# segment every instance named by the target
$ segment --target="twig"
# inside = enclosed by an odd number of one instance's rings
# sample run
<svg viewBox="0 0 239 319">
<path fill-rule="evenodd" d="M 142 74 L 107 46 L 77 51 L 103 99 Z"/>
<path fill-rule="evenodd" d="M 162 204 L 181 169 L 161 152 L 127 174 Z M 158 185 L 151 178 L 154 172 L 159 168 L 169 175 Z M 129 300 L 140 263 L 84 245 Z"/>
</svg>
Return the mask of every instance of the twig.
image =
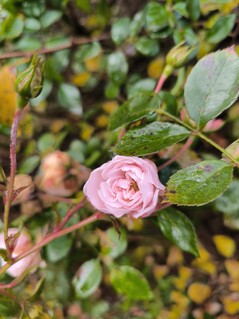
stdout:
<svg viewBox="0 0 239 319">
<path fill-rule="evenodd" d="M 105 214 L 98 212 L 95 213 L 95 214 L 73 225 L 54 233 L 52 233 L 47 236 L 33 247 L 27 251 L 24 252 L 13 259 L 14 263 L 20 260 L 37 251 L 43 247 L 50 242 L 62 236 L 72 232 L 82 227 L 102 218 Z"/>
<path fill-rule="evenodd" d="M 7 263 L 3 265 L 0 269 L 0 275 L 4 273 L 14 264 L 20 260 L 35 252 L 39 250 L 50 242 L 62 236 L 72 232 L 93 222 L 100 219 L 104 216 L 104 214 L 99 212 L 96 212 L 95 214 L 73 225 L 54 233 L 51 233 L 44 238 L 34 246 L 30 249 L 17 256 L 13 259 L 11 264 Z"/>
<path fill-rule="evenodd" d="M 57 225 L 53 231 L 53 233 L 55 233 L 61 230 L 70 219 L 79 209 L 83 207 L 85 200 L 85 196 L 80 203 L 79 203 L 73 208 L 68 211 L 62 221 Z"/>
<path fill-rule="evenodd" d="M 8 240 L 8 228 L 9 216 L 12 199 L 12 197 L 14 189 L 14 183 L 16 171 L 16 151 L 17 137 L 17 133 L 20 121 L 22 117 L 25 113 L 25 108 L 22 110 L 17 109 L 14 116 L 13 123 L 11 128 L 10 141 L 10 175 L 7 186 L 6 196 L 4 206 L 5 204 L 4 211 L 4 237 L 7 254 L 8 258 L 11 259 L 11 251 Z"/>
<path fill-rule="evenodd" d="M 100 41 L 109 39 L 109 35 L 108 34 L 104 34 L 99 37 L 93 38 L 72 38 L 68 43 L 64 44 L 51 48 L 43 48 L 36 51 L 20 51 L 22 52 L 17 51 L 4 53 L 0 55 L 0 60 L 5 59 L 15 58 L 22 57 L 30 57 L 36 53 L 37 54 L 48 54 L 56 52 L 74 47 L 80 45 L 90 43 L 96 41 Z"/>
<path fill-rule="evenodd" d="M 158 167 L 158 171 L 159 171 L 166 167 L 175 161 L 182 155 L 184 151 L 188 149 L 191 145 L 193 141 L 193 138 L 191 137 L 189 137 L 185 144 L 182 147 L 174 156 L 164 163 Z"/>
</svg>

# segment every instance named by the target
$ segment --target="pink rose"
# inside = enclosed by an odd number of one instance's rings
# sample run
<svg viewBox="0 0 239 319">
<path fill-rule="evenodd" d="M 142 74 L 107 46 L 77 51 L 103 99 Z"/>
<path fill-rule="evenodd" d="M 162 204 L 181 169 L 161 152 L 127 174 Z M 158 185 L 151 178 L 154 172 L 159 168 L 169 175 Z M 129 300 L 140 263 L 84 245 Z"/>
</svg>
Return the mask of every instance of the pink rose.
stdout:
<svg viewBox="0 0 239 319">
<path fill-rule="evenodd" d="M 111 214 L 118 218 L 127 214 L 135 218 L 148 216 L 156 210 L 158 202 L 159 196 L 163 196 L 165 188 L 158 179 L 157 168 L 155 164 L 149 160 L 136 157 L 119 156 L 115 156 L 112 160 L 95 169 L 91 174 L 83 189 L 86 196 L 93 206 L 100 211 L 107 214 Z"/>
<path fill-rule="evenodd" d="M 7 273 L 13 277 L 17 277 L 21 275 L 28 269 L 35 267 L 40 263 L 41 259 L 40 254 L 39 252 L 35 252 L 12 265 L 7 271 Z M 15 257 L 19 255 L 33 246 L 33 244 L 30 237 L 26 231 L 22 230 L 18 238 L 17 237 L 17 242 L 14 250 L 12 256 Z M 4 235 L 2 232 L 0 235 L 0 246 L 1 250 L 6 248 L 4 240 Z M 13 235 L 17 233 L 19 229 L 15 228 L 11 228 L 9 229 L 8 230 L 8 236 Z M 1 265 L 2 265 L 6 264 L 0 256 L 0 261 Z"/>
</svg>

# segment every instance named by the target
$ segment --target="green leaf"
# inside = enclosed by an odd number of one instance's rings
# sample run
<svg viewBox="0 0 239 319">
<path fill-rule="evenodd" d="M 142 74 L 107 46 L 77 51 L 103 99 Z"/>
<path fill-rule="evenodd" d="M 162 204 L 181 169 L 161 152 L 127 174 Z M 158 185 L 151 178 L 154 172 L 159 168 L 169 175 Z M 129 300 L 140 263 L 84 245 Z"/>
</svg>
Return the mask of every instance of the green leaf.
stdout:
<svg viewBox="0 0 239 319">
<path fill-rule="evenodd" d="M 146 27 L 149 32 L 156 32 L 163 29 L 164 28 L 168 25 L 168 17 L 169 19 L 168 13 L 165 6 L 155 2 L 152 2 L 148 3 L 146 11 Z"/>
<path fill-rule="evenodd" d="M 113 149 L 114 152 L 121 155 L 133 156 L 134 155 L 141 156 L 153 153 L 159 151 L 176 143 L 186 138 L 190 135 L 190 131 L 179 125 L 175 124 L 160 122 L 154 122 L 140 128 L 136 128 L 128 131 L 119 142 Z"/>
<path fill-rule="evenodd" d="M 238 197 L 239 191 L 239 180 L 234 180 L 220 197 L 216 199 L 215 204 L 216 209 L 228 215 L 234 215 L 239 217 L 239 195 Z"/>
<path fill-rule="evenodd" d="M 83 163 L 85 160 L 86 146 L 82 141 L 78 140 L 73 140 L 70 145 L 69 150 L 68 152 L 73 159 L 81 163 Z"/>
<path fill-rule="evenodd" d="M 47 257 L 50 262 L 55 263 L 61 260 L 66 257 L 69 253 L 73 242 L 71 237 L 67 236 L 63 236 L 56 239 L 47 245 L 46 250 Z"/>
<path fill-rule="evenodd" d="M 116 258 L 124 253 L 127 247 L 127 236 L 125 231 L 121 230 L 120 231 L 120 236 L 119 233 L 113 228 L 111 228 L 107 230 L 107 236 L 109 237 L 110 241 L 110 246 L 108 251 L 108 255 L 112 257 L 112 258 Z"/>
<path fill-rule="evenodd" d="M 121 18 L 112 25 L 111 34 L 112 39 L 116 45 L 118 45 L 120 44 L 128 37 L 130 29 L 130 20 L 128 17 L 125 17 Z"/>
<path fill-rule="evenodd" d="M 123 295 L 132 300 L 150 300 L 153 296 L 148 282 L 141 272 L 134 268 L 130 266 L 121 266 L 113 269 L 111 273 L 111 281 L 112 285 L 118 293 Z"/>
<path fill-rule="evenodd" d="M 25 37 L 21 37 L 21 39 L 17 42 L 16 46 L 18 49 L 23 51 L 26 50 L 32 51 L 37 50 L 41 47 L 41 42 L 37 39 L 32 37 L 26 36 Z"/>
<path fill-rule="evenodd" d="M 48 10 L 42 15 L 40 19 L 42 28 L 47 28 L 49 27 L 56 22 L 61 18 L 63 13 L 61 11 L 53 10 Z"/>
<path fill-rule="evenodd" d="M 70 112 L 76 115 L 82 115 L 82 108 L 81 97 L 80 92 L 78 88 L 72 85 L 66 83 L 62 83 L 64 84 L 61 84 L 59 89 L 58 91 L 57 98 L 60 105 L 65 108 Z"/>
<path fill-rule="evenodd" d="M 127 92 L 128 99 L 132 98 L 133 97 L 138 94 L 145 92 L 148 92 L 152 94 L 152 92 L 154 89 L 156 85 L 156 81 L 154 79 L 148 78 L 144 78 L 131 85 L 128 85 Z"/>
<path fill-rule="evenodd" d="M 223 16 L 219 17 L 219 18 L 210 30 L 207 32 L 206 39 L 207 42 L 212 44 L 216 44 L 220 42 L 226 38 L 230 33 L 234 26 L 236 18 L 236 14 L 229 14 L 231 15 Z"/>
<path fill-rule="evenodd" d="M 113 83 L 115 82 L 109 81 L 111 82 L 108 82 L 106 87 L 105 90 L 105 96 L 109 99 L 114 99 L 114 98 L 118 97 L 120 89 L 118 84 Z"/>
<path fill-rule="evenodd" d="M 28 158 L 29 159 L 24 160 L 20 167 L 18 171 L 18 173 L 24 174 L 28 174 L 32 172 L 35 168 L 36 169 L 40 162 L 40 157 L 38 155 L 34 155 Z"/>
<path fill-rule="evenodd" d="M 84 299 L 88 297 L 93 294 L 98 287 L 101 281 L 102 275 L 102 270 L 99 261 L 95 259 L 93 259 L 86 262 L 80 267 L 79 272 L 79 277 L 77 274 L 73 279 L 73 284 L 77 298 Z"/>
<path fill-rule="evenodd" d="M 119 85 L 123 83 L 125 81 L 128 70 L 128 64 L 125 56 L 123 52 L 119 51 L 112 53 L 108 56 L 107 67 L 107 72 L 109 76 L 110 79 L 114 82 Z"/>
<path fill-rule="evenodd" d="M 200 60 L 193 69 L 187 79 L 184 93 L 185 97 L 186 107 L 191 118 L 196 122 L 198 127 L 203 127 L 206 123 L 220 114 L 234 103 L 238 96 L 239 92 L 239 59 L 232 47 L 227 49 L 210 54 Z"/>
<path fill-rule="evenodd" d="M 200 15 L 200 0 L 186 0 L 186 8 L 192 21 L 197 21 Z"/>
<path fill-rule="evenodd" d="M 55 150 L 55 145 L 56 139 L 54 134 L 50 133 L 46 133 L 42 135 L 41 135 L 37 142 L 37 146 L 38 150 L 42 153 L 46 153 Z"/>
<path fill-rule="evenodd" d="M 135 44 L 136 49 L 142 54 L 148 56 L 155 56 L 159 51 L 159 44 L 157 40 L 148 38 L 144 36 L 140 38 L 139 38 Z"/>
<path fill-rule="evenodd" d="M 183 214 L 175 208 L 170 207 L 165 210 L 158 212 L 158 224 L 162 232 L 165 236 L 167 238 L 180 248 L 185 251 L 189 252 L 197 256 L 198 256 L 197 240 L 195 232 L 193 225 L 189 219 Z"/>
<path fill-rule="evenodd" d="M 19 14 L 20 15 L 15 16 L 8 13 L 5 13 L 6 15 L 3 22 L 1 20 L 0 27 L 0 36 L 7 39 L 14 39 L 18 37 L 22 34 L 24 26 L 23 16 Z"/>
<path fill-rule="evenodd" d="M 125 124 L 127 124 L 140 119 L 144 117 L 149 114 L 150 111 L 155 110 L 160 106 L 160 98 L 158 94 L 154 94 L 146 92 L 141 92 L 127 101 L 115 111 L 112 115 L 110 119 L 109 125 L 109 129 L 112 130 L 116 129 Z"/>
<path fill-rule="evenodd" d="M 131 37 L 135 37 L 141 30 L 143 27 L 145 23 L 145 15 L 144 11 L 141 11 L 136 13 L 130 25 L 130 35 Z"/>
<path fill-rule="evenodd" d="M 233 168 L 229 165 L 223 161 L 219 160 L 206 160 L 195 165 L 187 167 L 179 171 L 175 174 L 171 176 L 167 184 L 166 191 L 166 197 L 169 202 L 175 204 L 179 205 L 194 206 L 194 205 L 198 206 L 203 205 L 214 200 L 222 194 L 230 184 L 232 178 L 232 174 Z"/>
<path fill-rule="evenodd" d="M 39 31 L 41 29 L 41 25 L 39 21 L 37 19 L 31 18 L 29 18 L 25 20 L 25 29 L 28 31 L 33 31 L 31 32 Z"/>
</svg>

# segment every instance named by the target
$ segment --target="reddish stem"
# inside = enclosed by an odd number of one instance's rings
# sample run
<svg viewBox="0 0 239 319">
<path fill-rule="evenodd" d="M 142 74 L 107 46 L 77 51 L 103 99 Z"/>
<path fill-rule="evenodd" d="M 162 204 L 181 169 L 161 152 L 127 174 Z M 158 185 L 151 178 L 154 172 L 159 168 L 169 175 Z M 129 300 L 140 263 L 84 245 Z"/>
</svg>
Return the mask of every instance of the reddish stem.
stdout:
<svg viewBox="0 0 239 319">
<path fill-rule="evenodd" d="M 43 48 L 38 50 L 36 54 L 48 54 L 67 49 L 80 45 L 88 43 L 91 43 L 95 41 L 99 41 L 109 39 L 109 35 L 105 34 L 95 38 L 72 38 L 72 40 L 65 44 L 61 45 L 51 48 Z M 3 59 L 15 58 L 20 57 L 30 57 L 36 53 L 35 49 L 34 51 L 21 51 L 4 53 L 0 55 L 0 60 Z"/>
<path fill-rule="evenodd" d="M 164 83 L 167 78 L 167 76 L 163 73 L 159 79 L 156 87 L 154 91 L 155 93 L 159 93 L 159 92 L 161 89 Z"/>
<path fill-rule="evenodd" d="M 14 187 L 14 183 L 16 171 L 16 151 L 17 137 L 17 133 L 22 114 L 24 111 L 24 109 L 22 110 L 17 109 L 15 112 L 10 135 L 10 176 L 8 180 L 6 195 L 5 201 L 4 216 L 4 237 L 8 258 L 12 259 L 11 258 L 11 252 L 8 241 L 8 225 L 10 209 Z"/>
<path fill-rule="evenodd" d="M 54 232 L 46 236 L 43 240 L 38 243 L 33 247 L 27 251 L 19 255 L 15 258 L 13 259 L 14 263 L 18 261 L 35 252 L 43 247 L 50 242 L 62 236 L 72 232 L 84 226 L 102 218 L 105 214 L 98 212 L 95 213 L 95 214 L 79 222 L 78 223 L 68 227 L 57 232 Z"/>
<path fill-rule="evenodd" d="M 178 159 L 182 154 L 182 153 L 190 147 L 193 141 L 193 138 L 191 137 L 189 137 L 185 144 L 182 147 L 174 156 L 164 163 L 158 167 L 158 171 L 159 171 L 166 167 Z"/>
<path fill-rule="evenodd" d="M 70 219 L 79 209 L 83 207 L 85 200 L 85 196 L 80 203 L 79 203 L 74 207 L 68 211 L 62 221 L 57 225 L 53 231 L 53 233 L 55 233 L 61 230 Z"/>
</svg>

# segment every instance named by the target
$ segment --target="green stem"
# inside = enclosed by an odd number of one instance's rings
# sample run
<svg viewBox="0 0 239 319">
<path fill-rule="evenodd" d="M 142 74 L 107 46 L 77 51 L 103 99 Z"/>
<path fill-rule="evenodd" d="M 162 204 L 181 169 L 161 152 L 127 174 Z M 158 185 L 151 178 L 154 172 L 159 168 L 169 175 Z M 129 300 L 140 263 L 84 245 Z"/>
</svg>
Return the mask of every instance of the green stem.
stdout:
<svg viewBox="0 0 239 319">
<path fill-rule="evenodd" d="M 166 111 L 162 109 L 160 109 L 156 112 L 159 114 L 164 115 L 170 118 L 179 124 L 185 127 L 194 133 L 194 135 L 199 137 L 207 142 L 222 153 L 234 163 L 238 168 L 239 166 L 239 162 L 232 156 L 223 148 L 212 140 L 206 136 L 202 133 L 197 131 L 197 130 L 186 123 L 182 121 L 176 117 Z"/>
<path fill-rule="evenodd" d="M 184 122 L 179 119 L 173 115 L 162 109 L 160 109 L 156 111 L 158 112 L 156 113 L 163 115 L 164 115 L 170 118 L 179 124 L 187 128 L 191 131 L 193 131 L 191 132 L 195 131 L 195 129 L 191 127 L 191 126 Z"/>
<path fill-rule="evenodd" d="M 175 96 L 178 96 L 180 93 L 182 89 L 183 84 L 185 77 L 185 69 L 186 68 L 182 67 L 178 69 L 177 80 L 174 86 L 171 91 L 171 94 Z"/>
<path fill-rule="evenodd" d="M 210 144 L 215 148 L 217 149 L 233 162 L 238 168 L 239 166 L 239 162 L 232 156 L 223 148 L 212 140 L 210 139 L 202 133 L 200 132 L 198 132 L 194 135 L 196 135 Z"/>
</svg>

